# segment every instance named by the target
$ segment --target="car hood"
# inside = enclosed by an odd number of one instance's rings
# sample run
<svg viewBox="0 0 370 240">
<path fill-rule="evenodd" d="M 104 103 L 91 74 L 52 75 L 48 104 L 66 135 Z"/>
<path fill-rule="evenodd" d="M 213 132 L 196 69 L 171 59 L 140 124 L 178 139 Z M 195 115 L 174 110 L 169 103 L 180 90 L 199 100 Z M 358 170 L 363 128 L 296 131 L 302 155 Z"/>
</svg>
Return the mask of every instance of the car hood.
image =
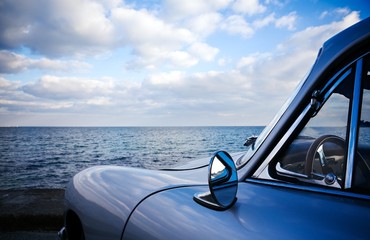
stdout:
<svg viewBox="0 0 370 240">
<path fill-rule="evenodd" d="M 66 191 L 66 201 L 67 209 L 74 211 L 79 216 L 85 227 L 91 230 L 86 232 L 92 233 L 98 238 L 97 234 L 101 234 L 103 228 L 105 233 L 113 237 L 119 237 L 125 224 L 131 213 L 139 203 L 149 196 L 161 191 L 169 189 L 187 186 L 204 185 L 208 184 L 208 166 L 209 158 L 193 161 L 181 166 L 165 170 L 153 170 L 115 166 L 97 166 L 86 169 L 75 175 L 69 184 Z M 94 233 L 94 229 L 99 229 L 99 232 Z"/>
<path fill-rule="evenodd" d="M 114 238 L 119 239 L 123 228 L 130 214 L 141 201 L 147 197 L 160 191 L 177 187 L 194 185 L 207 184 L 207 168 L 205 167 L 192 170 L 175 171 L 167 170 L 158 171 L 152 170 L 131 168 L 116 166 L 97 166 L 85 170 L 77 174 L 68 185 L 66 192 L 66 201 L 67 209 L 74 211 L 80 218 L 86 230 L 98 239 L 100 234 Z M 96 229 L 100 230 L 94 233 Z"/>
</svg>

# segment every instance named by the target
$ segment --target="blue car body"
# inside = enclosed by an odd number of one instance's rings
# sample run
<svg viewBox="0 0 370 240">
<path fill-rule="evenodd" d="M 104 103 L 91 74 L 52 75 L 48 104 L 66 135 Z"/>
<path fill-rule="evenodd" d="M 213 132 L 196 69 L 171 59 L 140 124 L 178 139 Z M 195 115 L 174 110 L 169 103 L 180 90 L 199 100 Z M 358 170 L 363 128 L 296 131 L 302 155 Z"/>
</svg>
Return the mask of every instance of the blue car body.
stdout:
<svg viewBox="0 0 370 240">
<path fill-rule="evenodd" d="M 370 41 L 370 17 L 343 31 L 326 42 L 319 52 L 317 59 L 308 76 L 298 87 L 296 91 L 258 138 L 249 142 L 248 151 L 232 155 L 237 167 L 238 181 L 236 200 L 230 207 L 216 210 L 193 200 L 196 194 L 209 191 L 208 166 L 209 159 L 201 159 L 173 169 L 161 170 L 152 170 L 128 168 L 116 166 L 99 166 L 87 169 L 74 176 L 66 190 L 65 226 L 59 235 L 71 239 L 288 239 L 370 239 L 370 130 L 366 125 L 370 119 Z M 322 121 L 327 120 L 333 122 L 327 109 L 338 110 L 346 119 L 339 119 L 342 125 L 331 128 L 316 126 Z"/>
</svg>

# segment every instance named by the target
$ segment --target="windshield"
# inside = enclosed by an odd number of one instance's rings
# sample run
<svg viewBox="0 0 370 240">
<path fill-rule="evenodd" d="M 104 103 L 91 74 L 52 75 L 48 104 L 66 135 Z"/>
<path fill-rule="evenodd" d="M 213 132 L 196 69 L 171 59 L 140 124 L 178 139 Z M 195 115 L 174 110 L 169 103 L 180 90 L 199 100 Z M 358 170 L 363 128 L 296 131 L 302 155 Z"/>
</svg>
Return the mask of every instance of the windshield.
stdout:
<svg viewBox="0 0 370 240">
<path fill-rule="evenodd" d="M 272 130 L 282 116 L 285 112 L 301 88 L 306 79 L 306 77 L 304 77 L 302 81 L 299 83 L 294 92 L 287 100 L 284 104 L 280 109 L 273 119 L 264 129 L 260 134 L 256 140 L 255 143 L 250 145 L 248 149 L 246 154 L 236 162 L 237 166 L 237 168 L 240 168 L 245 165 L 254 154 L 256 151 L 261 145 Z"/>
</svg>

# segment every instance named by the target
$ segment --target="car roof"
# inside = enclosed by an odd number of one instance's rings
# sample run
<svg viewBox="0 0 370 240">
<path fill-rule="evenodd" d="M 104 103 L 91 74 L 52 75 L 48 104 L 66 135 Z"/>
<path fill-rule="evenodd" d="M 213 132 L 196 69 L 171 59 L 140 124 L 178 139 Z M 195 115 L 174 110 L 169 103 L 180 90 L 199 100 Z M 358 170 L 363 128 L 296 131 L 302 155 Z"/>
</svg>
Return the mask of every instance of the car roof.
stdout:
<svg viewBox="0 0 370 240">
<path fill-rule="evenodd" d="M 324 43 L 320 51 L 316 61 L 306 82 L 315 81 L 320 79 L 320 75 L 332 64 L 339 58 L 349 52 L 352 52 L 354 48 L 362 43 L 367 41 L 370 37 L 370 17 L 361 21 L 342 31 L 331 38 Z"/>
</svg>

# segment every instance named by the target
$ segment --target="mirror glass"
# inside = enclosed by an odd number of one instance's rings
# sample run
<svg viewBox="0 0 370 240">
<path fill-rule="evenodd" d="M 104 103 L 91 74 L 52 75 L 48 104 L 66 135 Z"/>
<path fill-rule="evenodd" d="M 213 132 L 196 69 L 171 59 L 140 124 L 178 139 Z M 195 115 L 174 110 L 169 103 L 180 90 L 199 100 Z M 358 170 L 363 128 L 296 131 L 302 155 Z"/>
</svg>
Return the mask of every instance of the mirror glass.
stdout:
<svg viewBox="0 0 370 240">
<path fill-rule="evenodd" d="M 235 201 L 236 197 L 238 182 L 236 167 L 234 162 L 232 158 L 228 153 L 223 151 L 220 151 L 215 153 L 213 157 L 211 158 L 209 176 L 209 185 L 212 196 L 214 199 L 221 207 L 226 208 L 230 207 Z"/>
<path fill-rule="evenodd" d="M 219 157 L 215 157 L 215 158 L 213 161 L 211 168 L 211 181 L 214 183 L 221 181 L 227 177 L 228 176 L 228 172 L 224 165 L 221 162 L 218 158 Z"/>
</svg>

